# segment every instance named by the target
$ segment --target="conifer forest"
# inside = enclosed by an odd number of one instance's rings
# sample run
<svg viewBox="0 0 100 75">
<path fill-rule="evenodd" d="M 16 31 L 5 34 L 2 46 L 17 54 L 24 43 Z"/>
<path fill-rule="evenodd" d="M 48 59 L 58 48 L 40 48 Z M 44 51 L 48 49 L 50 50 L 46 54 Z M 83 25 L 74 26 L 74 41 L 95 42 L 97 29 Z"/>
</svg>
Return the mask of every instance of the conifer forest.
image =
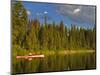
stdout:
<svg viewBox="0 0 100 75">
<path fill-rule="evenodd" d="M 12 8 L 11 12 L 12 16 L 11 15 L 12 21 L 12 27 L 11 31 L 12 43 L 12 72 L 13 74 L 28 73 L 37 73 L 46 72 L 63 71 L 80 70 L 84 70 L 95 69 L 96 67 L 96 27 L 95 23 L 90 27 L 91 28 L 82 26 L 83 24 L 80 26 L 79 27 L 78 23 L 73 23 L 73 22 L 69 25 L 64 23 L 67 22 L 67 18 L 66 21 L 61 18 L 60 20 L 54 20 L 52 16 L 49 15 L 49 12 L 45 11 L 43 15 L 41 17 L 41 13 L 36 14 L 39 16 L 35 16 L 35 14 L 32 10 L 31 12 L 27 11 L 27 7 L 29 7 L 27 4 L 30 4 L 31 7 L 29 8 L 33 10 L 36 8 L 31 6 L 32 5 L 31 2 L 12 1 Z M 27 58 L 17 59 L 16 56 L 24 56 L 30 54 L 30 53 L 34 55 L 44 55 L 44 57 L 42 58 L 33 58 L 30 60 Z M 79 12 L 82 11 L 78 9 L 73 13 Z M 37 1 L 37 8 L 38 7 L 40 6 Z M 36 5 L 33 1 L 33 5 Z M 74 7 L 76 5 L 70 5 Z M 48 3 L 44 3 L 45 5 Z M 81 6 L 84 7 L 84 6 L 85 5 Z M 33 16 L 31 15 L 32 13 L 33 15 Z M 52 4 L 55 5 L 57 4 Z M 49 6 L 48 9 L 49 11 Z M 57 14 L 52 14 L 55 15 Z M 90 7 L 92 7 L 91 5 Z M 25 5 L 26 4 L 26 7 Z M 42 7 L 42 4 L 41 5 Z"/>
</svg>

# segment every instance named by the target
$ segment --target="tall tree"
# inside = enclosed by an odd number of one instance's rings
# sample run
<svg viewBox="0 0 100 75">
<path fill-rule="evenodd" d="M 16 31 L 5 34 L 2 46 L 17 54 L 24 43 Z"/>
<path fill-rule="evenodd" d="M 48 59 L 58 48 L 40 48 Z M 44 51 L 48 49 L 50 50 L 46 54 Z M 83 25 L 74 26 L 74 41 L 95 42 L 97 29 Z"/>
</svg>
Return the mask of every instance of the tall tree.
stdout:
<svg viewBox="0 0 100 75">
<path fill-rule="evenodd" d="M 12 6 L 12 41 L 14 46 L 15 44 L 20 46 L 21 47 L 24 42 L 24 40 L 23 42 L 24 36 L 26 32 L 26 27 L 28 20 L 26 10 L 20 1 L 15 1 Z"/>
<path fill-rule="evenodd" d="M 36 35 L 34 26 L 32 26 L 30 30 L 29 30 L 27 35 L 26 36 L 26 42 L 25 40 L 26 45 L 26 49 L 31 50 L 37 50 L 38 49 L 38 45 L 37 36 Z"/>
</svg>

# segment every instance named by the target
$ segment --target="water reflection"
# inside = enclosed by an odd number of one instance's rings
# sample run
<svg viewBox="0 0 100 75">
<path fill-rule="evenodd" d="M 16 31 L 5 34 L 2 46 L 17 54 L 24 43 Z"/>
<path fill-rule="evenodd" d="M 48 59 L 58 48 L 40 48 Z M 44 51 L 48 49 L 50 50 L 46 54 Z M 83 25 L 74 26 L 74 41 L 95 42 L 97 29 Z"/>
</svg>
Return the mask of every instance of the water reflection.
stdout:
<svg viewBox="0 0 100 75">
<path fill-rule="evenodd" d="M 59 54 L 49 55 L 45 55 L 45 58 L 42 58 L 34 59 L 30 61 L 29 61 L 26 59 L 22 59 L 16 60 L 15 64 L 14 62 L 13 65 L 13 73 L 35 73 L 44 72 L 59 71 L 63 71 L 74 70 L 78 70 L 82 69 L 80 70 L 89 69 L 94 69 L 96 68 L 96 64 L 95 53 L 93 52 L 94 53 L 89 53 L 83 54 L 85 53 L 81 54 L 70 54 L 70 56 L 67 54 Z"/>
</svg>

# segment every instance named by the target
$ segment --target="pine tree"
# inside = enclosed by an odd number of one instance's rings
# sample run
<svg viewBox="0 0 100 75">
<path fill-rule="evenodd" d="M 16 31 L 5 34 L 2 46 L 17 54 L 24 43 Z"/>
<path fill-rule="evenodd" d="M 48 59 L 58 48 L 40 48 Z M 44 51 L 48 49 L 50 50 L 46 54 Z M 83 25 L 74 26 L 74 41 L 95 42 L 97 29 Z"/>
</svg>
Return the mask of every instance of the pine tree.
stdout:
<svg viewBox="0 0 100 75">
<path fill-rule="evenodd" d="M 26 27 L 28 20 L 26 11 L 21 2 L 17 1 L 13 3 L 12 8 L 12 38 L 13 40 L 12 41 L 13 45 L 19 45 L 21 48 L 23 43 L 24 43 L 23 39 L 24 39 L 23 35 L 24 36 L 26 31 Z"/>
<path fill-rule="evenodd" d="M 37 44 L 38 44 L 36 35 L 34 26 L 33 25 L 29 31 L 28 30 L 28 35 L 26 35 L 26 42 L 25 40 L 26 45 L 26 49 L 31 50 L 37 50 Z"/>
<path fill-rule="evenodd" d="M 86 28 L 88 29 L 82 27 L 78 28 L 77 25 L 72 24 L 71 27 L 71 29 L 67 28 L 68 27 L 64 25 L 63 21 L 62 21 L 58 24 L 57 24 L 54 22 L 53 22 L 50 24 L 47 23 L 47 16 L 45 13 L 44 18 L 44 24 L 41 24 L 39 20 L 40 19 L 36 19 L 28 20 L 28 19 L 27 15 L 26 10 L 23 6 L 21 2 L 17 1 L 13 3 L 12 8 L 13 8 L 12 11 L 12 41 L 13 45 L 16 45 L 20 47 L 21 48 L 23 48 L 31 50 L 66 50 L 73 49 L 71 50 L 82 49 L 96 49 L 96 27 L 92 28 L 94 29 L 90 29 Z"/>
<path fill-rule="evenodd" d="M 93 50 L 96 50 L 96 26 L 94 26 L 92 33 L 93 40 L 92 45 Z"/>
</svg>

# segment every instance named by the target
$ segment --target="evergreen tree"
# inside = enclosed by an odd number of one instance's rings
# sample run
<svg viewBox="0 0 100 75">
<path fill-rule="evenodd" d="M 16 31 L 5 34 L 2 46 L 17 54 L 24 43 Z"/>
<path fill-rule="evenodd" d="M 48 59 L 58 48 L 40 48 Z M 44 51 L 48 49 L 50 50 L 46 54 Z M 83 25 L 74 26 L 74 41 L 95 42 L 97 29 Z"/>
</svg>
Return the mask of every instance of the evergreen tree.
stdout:
<svg viewBox="0 0 100 75">
<path fill-rule="evenodd" d="M 13 45 L 17 45 L 21 47 L 22 47 L 23 42 L 24 44 L 23 38 L 24 40 L 24 36 L 26 32 L 26 27 L 28 20 L 26 11 L 21 2 L 17 1 L 13 3 L 12 8 L 12 41 Z"/>
<path fill-rule="evenodd" d="M 58 24 L 57 24 L 54 22 L 50 23 L 52 24 L 47 23 L 47 16 L 45 13 L 44 18 L 44 24 L 41 24 L 39 20 L 40 19 L 36 19 L 28 20 L 28 19 L 27 15 L 26 10 L 23 6 L 21 2 L 17 1 L 13 3 L 12 8 L 13 8 L 12 11 L 12 41 L 13 45 L 16 45 L 20 47 L 20 48 L 24 48 L 30 50 L 68 50 L 85 49 L 94 49 L 92 50 L 96 49 L 96 27 L 90 29 L 86 28 L 88 29 L 82 27 L 78 28 L 77 25 L 72 24 L 70 29 L 69 27 L 68 29 L 68 27 L 64 25 L 63 21 L 62 21 Z"/>
</svg>

